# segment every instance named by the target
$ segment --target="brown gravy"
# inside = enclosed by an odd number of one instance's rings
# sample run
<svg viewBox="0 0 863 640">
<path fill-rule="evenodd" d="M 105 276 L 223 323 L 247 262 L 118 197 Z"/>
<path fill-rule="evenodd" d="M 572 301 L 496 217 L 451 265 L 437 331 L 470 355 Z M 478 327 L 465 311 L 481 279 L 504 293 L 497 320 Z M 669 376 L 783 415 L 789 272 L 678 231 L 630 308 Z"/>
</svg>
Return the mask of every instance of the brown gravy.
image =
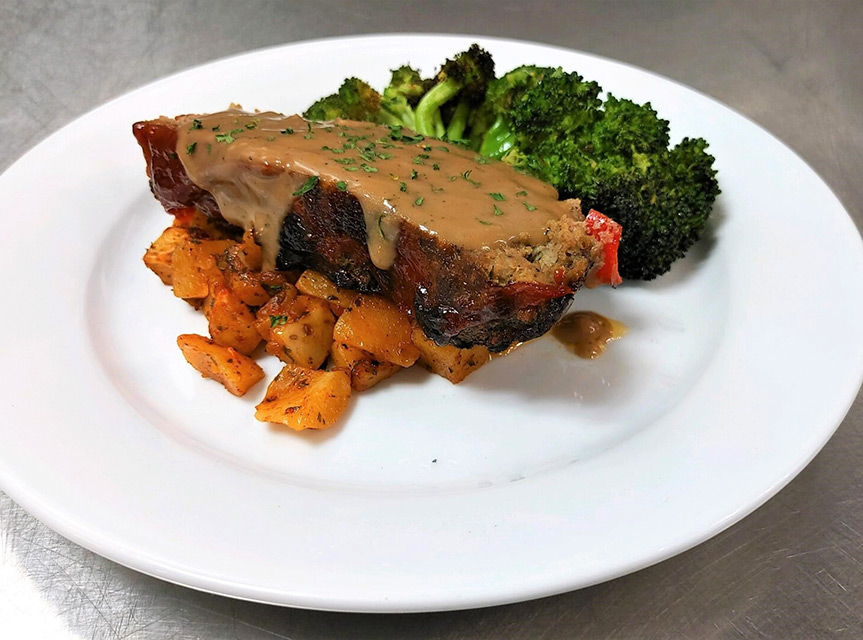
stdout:
<svg viewBox="0 0 863 640">
<path fill-rule="evenodd" d="M 605 350 L 609 343 L 624 336 L 628 330 L 626 326 L 619 322 L 605 317 L 592 311 L 578 311 L 569 314 L 562 318 L 552 329 L 552 334 L 571 351 L 581 358 L 591 359 L 599 357 Z"/>
<path fill-rule="evenodd" d="M 396 258 L 394 245 L 402 221 L 408 221 L 460 246 L 481 251 L 501 243 L 521 242 L 540 243 L 550 221 L 571 211 L 571 204 L 559 200 L 555 188 L 497 161 L 488 160 L 451 143 L 417 136 L 406 130 L 362 122 L 343 120 L 321 123 L 271 112 L 253 113 L 233 110 L 202 116 L 187 116 L 180 119 L 177 151 L 192 182 L 214 195 L 226 220 L 253 231 L 264 250 L 265 266 L 273 266 L 278 251 L 279 231 L 292 202 L 319 179 L 357 196 L 364 209 L 369 251 L 375 265 L 387 270 Z"/>
</svg>

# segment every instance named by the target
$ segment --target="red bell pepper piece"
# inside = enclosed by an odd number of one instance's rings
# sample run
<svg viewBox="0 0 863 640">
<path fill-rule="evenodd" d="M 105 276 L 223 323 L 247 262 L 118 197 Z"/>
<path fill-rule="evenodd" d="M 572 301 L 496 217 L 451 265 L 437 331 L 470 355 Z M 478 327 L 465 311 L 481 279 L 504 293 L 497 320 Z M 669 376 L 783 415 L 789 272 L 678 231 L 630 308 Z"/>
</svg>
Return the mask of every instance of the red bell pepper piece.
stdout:
<svg viewBox="0 0 863 640">
<path fill-rule="evenodd" d="M 615 287 L 623 282 L 618 270 L 618 251 L 622 230 L 622 226 L 596 210 L 591 209 L 586 217 L 585 222 L 587 233 L 595 238 L 602 244 L 603 264 L 592 272 L 591 278 L 595 284 L 610 284 Z"/>
</svg>

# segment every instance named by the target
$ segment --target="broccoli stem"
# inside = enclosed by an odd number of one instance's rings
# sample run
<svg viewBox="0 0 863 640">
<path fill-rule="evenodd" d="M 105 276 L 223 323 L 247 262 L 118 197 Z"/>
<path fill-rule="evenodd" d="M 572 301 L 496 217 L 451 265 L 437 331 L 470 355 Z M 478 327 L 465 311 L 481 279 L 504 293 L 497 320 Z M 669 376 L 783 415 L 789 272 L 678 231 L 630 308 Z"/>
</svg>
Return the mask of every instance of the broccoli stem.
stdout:
<svg viewBox="0 0 863 640">
<path fill-rule="evenodd" d="M 515 140 L 515 133 L 511 131 L 503 117 L 499 117 L 489 128 L 483 138 L 479 153 L 484 156 L 494 158 L 500 158 L 510 149 L 514 146 Z"/>
<path fill-rule="evenodd" d="M 396 126 L 400 125 L 405 126 L 409 126 L 403 119 L 385 109 L 381 109 L 378 115 L 377 122 L 381 124 Z"/>
<path fill-rule="evenodd" d="M 449 140 L 463 140 L 466 127 L 470 111 L 470 105 L 467 100 L 462 99 L 454 112 L 446 131 L 446 138 Z"/>
<path fill-rule="evenodd" d="M 461 83 L 448 78 L 433 86 L 421 99 L 415 109 L 415 131 L 420 134 L 434 137 L 438 135 L 435 123 L 436 118 L 440 118 L 440 107 L 459 93 L 462 87 Z M 441 136 L 446 131 L 441 131 Z M 440 122 L 442 128 L 442 118 Z"/>
</svg>

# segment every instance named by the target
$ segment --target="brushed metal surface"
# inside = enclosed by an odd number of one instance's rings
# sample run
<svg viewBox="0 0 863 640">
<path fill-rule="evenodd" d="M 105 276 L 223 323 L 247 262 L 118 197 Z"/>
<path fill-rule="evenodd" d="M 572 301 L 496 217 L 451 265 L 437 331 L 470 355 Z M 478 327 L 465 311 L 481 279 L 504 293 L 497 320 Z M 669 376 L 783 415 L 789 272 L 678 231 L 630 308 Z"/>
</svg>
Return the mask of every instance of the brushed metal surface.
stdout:
<svg viewBox="0 0 863 640">
<path fill-rule="evenodd" d="M 716 97 L 771 131 L 801 155 L 829 184 L 863 229 L 863 3 L 859 1 L 703 2 L 391 2 L 149 2 L 3 0 L 0 11 L 0 171 L 7 167 L 43 137 L 106 100 L 163 75 L 198 63 L 255 48 L 317 37 L 389 31 L 458 32 L 520 38 L 569 47 L 629 62 L 674 79 Z M 125 569 L 62 539 L 0 493 L 0 638 L 254 639 L 391 638 L 489 639 L 636 638 L 863 638 L 863 397 L 860 393 L 850 413 L 821 454 L 784 491 L 742 522 L 687 553 L 632 575 L 580 591 L 526 603 L 464 612 L 393 616 L 320 613 L 258 605 L 191 591 Z"/>
</svg>

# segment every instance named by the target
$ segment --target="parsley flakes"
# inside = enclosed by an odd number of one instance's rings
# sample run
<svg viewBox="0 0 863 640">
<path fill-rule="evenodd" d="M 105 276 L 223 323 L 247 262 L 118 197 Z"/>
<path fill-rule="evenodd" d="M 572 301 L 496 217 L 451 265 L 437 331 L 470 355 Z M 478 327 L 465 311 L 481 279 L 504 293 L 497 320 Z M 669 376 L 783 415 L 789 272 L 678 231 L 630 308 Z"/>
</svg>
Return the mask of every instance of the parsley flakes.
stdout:
<svg viewBox="0 0 863 640">
<path fill-rule="evenodd" d="M 310 176 L 300 187 L 298 190 L 292 193 L 293 196 L 301 196 L 306 193 L 310 191 L 318 184 L 319 180 L 318 176 Z"/>
</svg>

